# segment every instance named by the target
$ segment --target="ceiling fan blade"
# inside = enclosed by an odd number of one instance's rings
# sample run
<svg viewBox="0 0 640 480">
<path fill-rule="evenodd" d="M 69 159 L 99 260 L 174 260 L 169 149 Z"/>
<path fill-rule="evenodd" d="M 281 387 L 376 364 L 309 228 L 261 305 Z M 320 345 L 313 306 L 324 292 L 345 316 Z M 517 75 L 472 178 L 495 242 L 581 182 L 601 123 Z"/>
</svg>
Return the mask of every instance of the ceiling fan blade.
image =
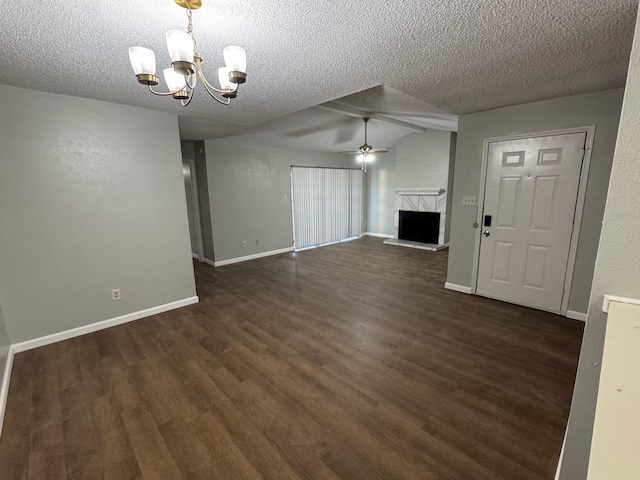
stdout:
<svg viewBox="0 0 640 480">
<path fill-rule="evenodd" d="M 389 152 L 389 149 L 387 148 L 383 148 L 379 149 L 373 149 L 369 150 L 369 153 L 385 153 Z"/>
<path fill-rule="evenodd" d="M 353 150 L 351 151 L 341 151 L 337 153 L 342 154 L 349 154 L 356 155 L 361 153 L 361 151 L 359 150 Z"/>
<path fill-rule="evenodd" d="M 335 122 L 324 122 L 324 123 L 298 129 L 283 133 L 285 135 L 291 137 L 302 137 L 322 133 L 333 128 L 335 126 Z"/>
</svg>

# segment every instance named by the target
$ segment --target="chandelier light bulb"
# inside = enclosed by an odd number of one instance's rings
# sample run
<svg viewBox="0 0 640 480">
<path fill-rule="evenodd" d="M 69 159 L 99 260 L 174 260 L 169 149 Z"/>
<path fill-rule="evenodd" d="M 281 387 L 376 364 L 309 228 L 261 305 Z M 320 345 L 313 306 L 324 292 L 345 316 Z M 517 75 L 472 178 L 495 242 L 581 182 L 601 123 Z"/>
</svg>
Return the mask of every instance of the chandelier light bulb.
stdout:
<svg viewBox="0 0 640 480">
<path fill-rule="evenodd" d="M 165 81 L 169 90 L 173 92 L 181 91 L 186 89 L 186 83 L 185 76 L 178 73 L 172 68 L 168 68 L 163 70 Z"/>
<path fill-rule="evenodd" d="M 223 52 L 226 66 L 229 71 L 229 78 L 232 83 L 244 83 L 246 80 L 246 52 L 242 47 L 236 46 L 226 46 Z"/>
<path fill-rule="evenodd" d="M 246 54 L 245 50 L 241 47 L 237 46 L 226 46 L 223 52 L 225 63 L 230 72 L 236 71 L 246 73 Z"/>
<path fill-rule="evenodd" d="M 218 69 L 218 73 L 220 85 L 223 90 L 229 89 L 230 90 L 234 90 L 237 88 L 237 84 L 230 81 L 229 76 L 229 69 L 226 67 L 221 67 Z"/>
<path fill-rule="evenodd" d="M 167 46 L 172 62 L 186 62 L 193 63 L 194 59 L 194 47 L 193 38 L 186 32 L 178 30 L 171 30 L 166 33 Z"/>
<path fill-rule="evenodd" d="M 135 75 L 155 75 L 156 69 L 156 61 L 154 52 L 148 48 L 136 46 L 136 47 L 129 47 L 129 56 L 132 68 L 133 68 Z"/>
</svg>

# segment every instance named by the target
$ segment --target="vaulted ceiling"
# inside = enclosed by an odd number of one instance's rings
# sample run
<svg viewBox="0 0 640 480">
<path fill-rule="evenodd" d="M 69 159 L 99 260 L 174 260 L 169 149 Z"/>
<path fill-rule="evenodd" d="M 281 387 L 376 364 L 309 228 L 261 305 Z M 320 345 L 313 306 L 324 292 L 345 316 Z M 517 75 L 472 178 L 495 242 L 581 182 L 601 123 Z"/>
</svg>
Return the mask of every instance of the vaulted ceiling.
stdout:
<svg viewBox="0 0 640 480">
<path fill-rule="evenodd" d="M 170 64 L 164 33 L 170 29 L 186 29 L 186 11 L 170 0 L 86 0 L 82 2 L 0 0 L 0 83 L 178 113 L 183 139 L 203 139 L 247 135 L 246 141 L 274 141 L 270 134 L 295 147 L 335 151 L 361 143 L 351 117 L 315 106 L 331 102 L 329 106 L 384 115 L 421 126 L 450 129 L 455 123 L 455 115 L 537 100 L 622 86 L 625 80 L 637 6 L 637 0 L 416 0 L 234 1 L 203 0 L 203 7 L 193 13 L 194 31 L 210 79 L 215 81 L 217 68 L 222 62 L 222 49 L 229 44 L 243 45 L 248 55 L 248 82 L 240 87 L 238 98 L 227 107 L 215 103 L 200 89 L 191 105 L 185 108 L 171 98 L 155 97 L 136 81 L 128 61 L 128 46 L 143 45 L 155 50 L 159 70 Z M 385 123 L 393 131 L 388 138 L 401 134 L 401 126 Z M 342 121 L 348 130 L 333 128 Z"/>
</svg>

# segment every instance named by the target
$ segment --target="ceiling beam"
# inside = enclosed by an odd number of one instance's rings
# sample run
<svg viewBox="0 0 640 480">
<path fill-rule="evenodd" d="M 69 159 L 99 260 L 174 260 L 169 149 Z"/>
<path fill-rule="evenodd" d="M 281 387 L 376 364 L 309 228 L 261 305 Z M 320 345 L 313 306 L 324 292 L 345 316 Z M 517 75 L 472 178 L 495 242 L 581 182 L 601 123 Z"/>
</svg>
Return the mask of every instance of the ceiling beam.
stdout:
<svg viewBox="0 0 640 480">
<path fill-rule="evenodd" d="M 371 113 L 331 102 L 327 102 L 316 106 L 318 108 L 348 116 L 360 118 L 368 117 L 371 119 L 391 124 L 416 131 L 424 134 L 427 130 L 426 128 L 381 114 Z"/>
</svg>

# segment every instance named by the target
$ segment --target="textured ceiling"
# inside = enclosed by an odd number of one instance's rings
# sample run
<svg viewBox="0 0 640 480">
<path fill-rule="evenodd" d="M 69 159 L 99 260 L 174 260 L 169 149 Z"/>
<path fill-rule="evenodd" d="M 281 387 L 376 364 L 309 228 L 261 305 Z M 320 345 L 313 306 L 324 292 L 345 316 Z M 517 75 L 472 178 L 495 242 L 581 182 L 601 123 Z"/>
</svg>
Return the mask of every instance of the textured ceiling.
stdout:
<svg viewBox="0 0 640 480">
<path fill-rule="evenodd" d="M 444 113 L 461 114 L 508 105 L 620 86 L 624 84 L 637 6 L 636 0 L 368 0 L 282 1 L 238 0 L 231 2 L 205 0 L 202 8 L 194 13 L 194 31 L 211 81 L 222 60 L 222 48 L 229 44 L 242 45 L 248 52 L 248 80 L 231 106 L 225 107 L 209 100 L 201 89 L 191 105 L 183 110 L 173 99 L 154 97 L 136 82 L 128 61 L 127 47 L 138 44 L 155 49 L 159 70 L 170 65 L 164 35 L 167 29 L 186 29 L 186 13 L 171 0 L 89 0 L 79 3 L 43 0 L 33 3 L 15 0 L 0 0 L 0 83 L 179 113 L 183 139 L 212 138 L 235 133 L 270 120 L 382 85 L 404 94 L 388 97 L 375 89 L 345 102 L 349 106 L 372 112 L 411 115 L 416 119 Z"/>
</svg>

